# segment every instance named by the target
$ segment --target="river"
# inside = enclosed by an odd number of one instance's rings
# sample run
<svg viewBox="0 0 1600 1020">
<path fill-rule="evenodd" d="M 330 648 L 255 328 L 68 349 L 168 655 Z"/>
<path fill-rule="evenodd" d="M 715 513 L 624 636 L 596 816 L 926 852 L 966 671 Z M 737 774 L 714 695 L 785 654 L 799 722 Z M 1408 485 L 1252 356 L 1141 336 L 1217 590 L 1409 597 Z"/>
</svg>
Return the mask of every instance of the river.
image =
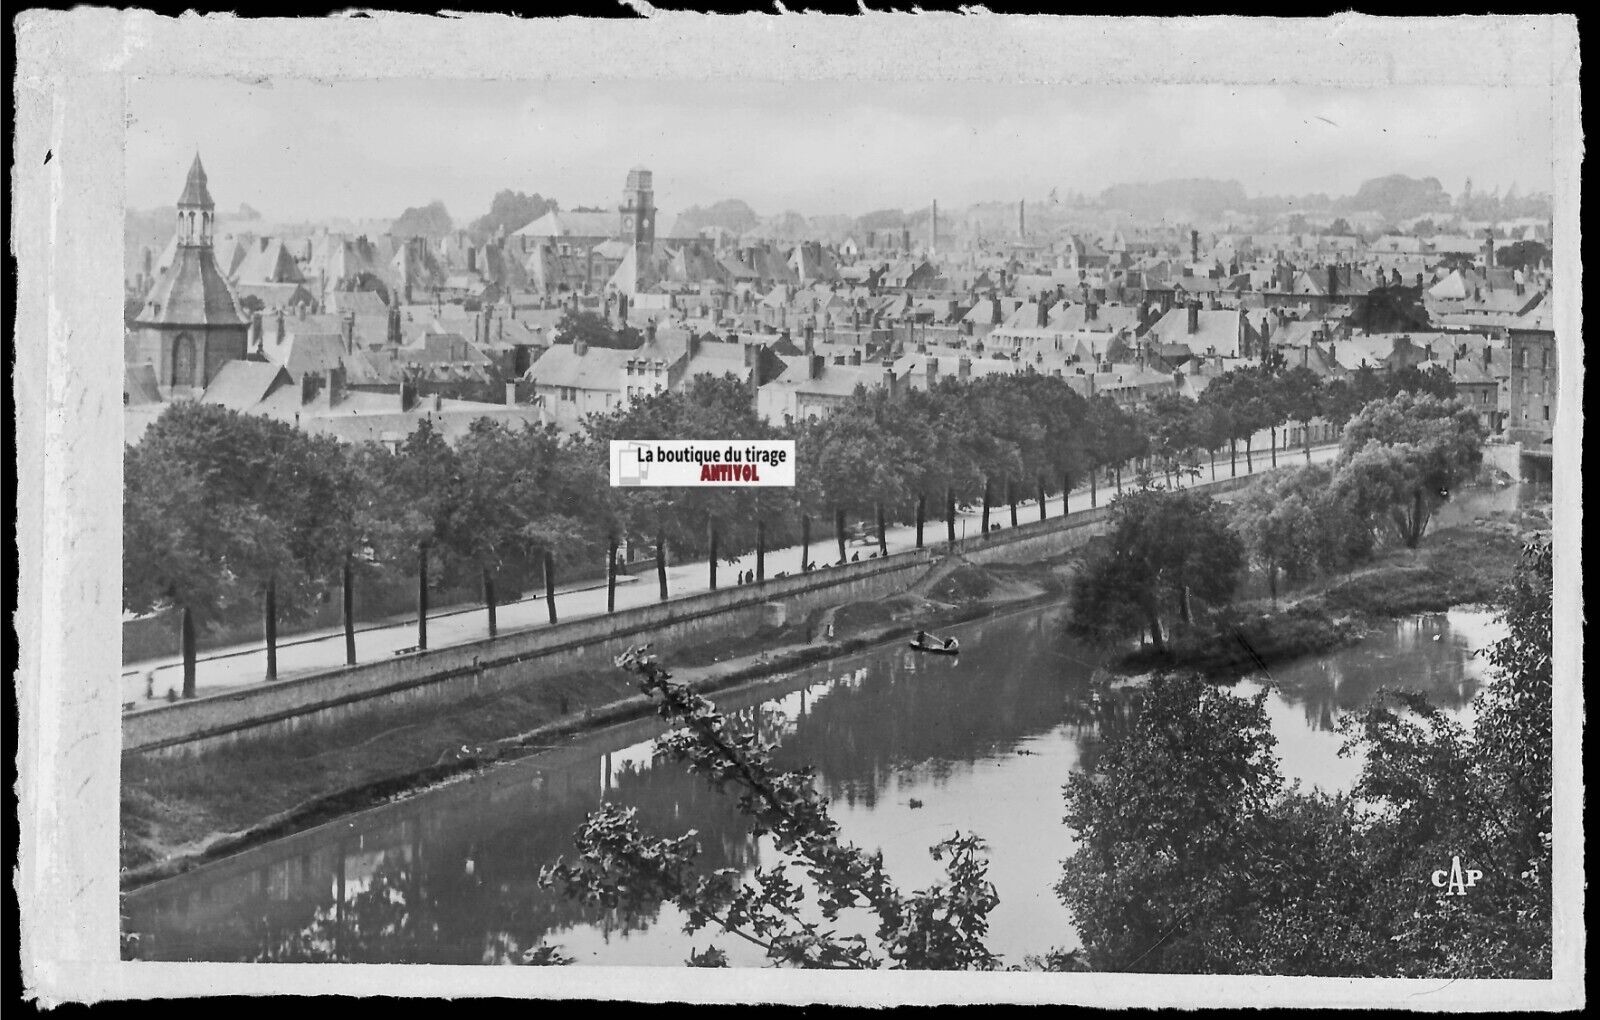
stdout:
<svg viewBox="0 0 1600 1020">
<path fill-rule="evenodd" d="M 649 719 L 607 729 L 512 763 L 211 864 L 124 896 L 125 930 L 138 934 L 133 957 L 165 960 L 501 963 L 544 941 L 585 964 L 676 965 L 714 941 L 736 966 L 764 964 L 760 951 L 730 936 L 685 935 L 674 908 L 634 917 L 584 908 L 536 886 L 539 867 L 572 848 L 572 834 L 602 799 L 636 806 L 645 831 L 668 836 L 697 829 L 706 867 L 750 868 L 774 860 L 770 844 L 750 838 L 731 802 L 673 764 L 652 761 L 659 722 Z M 926 849 L 958 829 L 985 837 L 1000 904 L 991 915 L 991 946 L 1008 964 L 1049 948 L 1077 945 L 1069 915 L 1051 890 L 1072 842 L 1063 824 L 1062 786 L 1068 774 L 1091 763 L 1106 737 L 1137 711 L 1139 692 L 1092 683 L 1099 656 L 1064 635 L 1064 610 L 1050 605 L 956 627 L 964 654 L 956 658 L 919 655 L 899 645 L 839 658 L 718 699 L 725 711 L 778 741 L 779 765 L 813 764 L 846 839 L 883 852 L 887 869 L 904 891 L 922 888 L 942 876 Z M 1285 777 L 1330 790 L 1350 789 L 1360 764 L 1340 757 L 1336 720 L 1385 685 L 1417 688 L 1459 718 L 1485 678 L 1486 662 L 1475 654 L 1503 631 L 1490 613 L 1459 610 L 1394 621 L 1356 646 L 1275 669 L 1267 705 Z M 1260 677 L 1239 682 L 1240 694 L 1262 689 Z"/>
</svg>

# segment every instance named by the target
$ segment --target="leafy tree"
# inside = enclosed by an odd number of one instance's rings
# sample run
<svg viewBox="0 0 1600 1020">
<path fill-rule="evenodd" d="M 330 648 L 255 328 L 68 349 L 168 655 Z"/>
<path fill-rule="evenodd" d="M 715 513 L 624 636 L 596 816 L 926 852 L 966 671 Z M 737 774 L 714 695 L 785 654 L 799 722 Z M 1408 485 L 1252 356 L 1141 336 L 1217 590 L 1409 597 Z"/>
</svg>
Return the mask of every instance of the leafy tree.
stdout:
<svg viewBox="0 0 1600 1020">
<path fill-rule="evenodd" d="M 1460 483 L 1475 474 L 1481 461 L 1482 424 L 1473 410 L 1458 403 L 1403 391 L 1390 399 L 1370 402 L 1349 424 L 1344 437 L 1335 485 L 1348 506 L 1360 517 L 1373 522 L 1387 516 L 1407 548 L 1416 548 L 1432 515 Z"/>
<path fill-rule="evenodd" d="M 1066 786 L 1066 823 L 1075 835 L 1076 848 L 1066 862 L 1057 891 L 1072 913 L 1090 969 L 1143 972 L 1214 972 L 1234 970 L 1227 948 L 1241 937 L 1262 894 L 1263 851 L 1274 844 L 1267 837 L 1267 812 L 1282 786 L 1264 707 L 1265 691 L 1247 701 L 1219 691 L 1197 674 L 1157 676 L 1130 735 L 1110 742 L 1088 770 L 1071 775 Z"/>
<path fill-rule="evenodd" d="M 442 237 L 450 232 L 453 226 L 452 221 L 443 203 L 436 200 L 423 207 L 409 207 L 392 224 L 389 233 L 396 237 L 408 238 L 417 236 L 433 238 Z"/>
<path fill-rule="evenodd" d="M 637 334 L 630 330 L 626 336 L 613 329 L 603 314 L 587 311 L 573 311 L 568 309 L 556 324 L 554 343 L 570 344 L 580 340 L 591 347 L 629 349 L 638 347 Z"/>
<path fill-rule="evenodd" d="M 1322 378 L 1315 372 L 1304 366 L 1298 366 L 1281 374 L 1275 381 L 1279 403 L 1289 417 L 1301 424 L 1304 435 L 1304 446 L 1307 463 L 1311 460 L 1310 424 L 1313 419 L 1322 416 L 1324 387 Z"/>
<path fill-rule="evenodd" d="M 1349 235 L 1355 233 L 1348 221 L 1342 217 L 1337 217 L 1329 227 L 1327 232 L 1332 235 L 1339 236 Z"/>
<path fill-rule="evenodd" d="M 1506 268 L 1531 271 L 1549 263 L 1551 256 L 1549 247 L 1542 242 L 1530 240 L 1523 240 L 1497 248 L 1495 253 L 1497 265 Z"/>
<path fill-rule="evenodd" d="M 1192 490 L 1139 489 L 1120 496 L 1112 504 L 1107 551 L 1086 566 L 1073 585 L 1073 631 L 1097 639 L 1147 632 L 1155 649 L 1165 648 L 1163 617 L 1176 610 L 1187 624 L 1192 620 L 1191 598 L 1198 597 L 1212 603 L 1226 602 L 1235 591 L 1244 562 L 1244 549 L 1219 503 Z"/>
<path fill-rule="evenodd" d="M 357 493 L 343 447 L 333 438 L 312 436 L 286 424 L 196 401 L 172 404 L 146 432 L 138 446 L 125 450 L 123 600 L 128 611 L 142 612 L 170 605 L 184 605 L 201 621 L 229 620 L 258 610 L 261 591 L 270 577 L 277 585 L 279 610 L 287 619 L 308 614 L 325 595 L 355 537 Z"/>
<path fill-rule="evenodd" d="M 506 188 L 495 195 L 488 212 L 471 223 L 467 229 L 477 243 L 482 243 L 502 229 L 508 234 L 520 229 L 555 208 L 555 203 L 536 193 L 529 195 Z"/>
<path fill-rule="evenodd" d="M 1268 377 L 1260 368 L 1253 366 L 1229 370 L 1211 381 L 1201 395 L 1201 403 L 1226 409 L 1230 444 L 1230 462 L 1236 474 L 1235 452 L 1237 441 L 1244 440 L 1248 472 L 1252 471 L 1251 450 L 1254 434 L 1271 426 L 1276 412 L 1267 381 Z"/>
</svg>

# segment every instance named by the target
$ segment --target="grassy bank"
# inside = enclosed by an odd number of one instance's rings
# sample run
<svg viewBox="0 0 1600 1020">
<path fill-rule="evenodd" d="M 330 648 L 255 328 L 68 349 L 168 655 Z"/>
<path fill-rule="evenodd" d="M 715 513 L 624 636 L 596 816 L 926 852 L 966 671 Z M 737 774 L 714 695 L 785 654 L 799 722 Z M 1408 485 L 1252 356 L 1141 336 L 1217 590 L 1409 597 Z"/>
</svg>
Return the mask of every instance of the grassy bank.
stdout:
<svg viewBox="0 0 1600 1020">
<path fill-rule="evenodd" d="M 430 706 L 190 758 L 166 759 L 131 756 L 123 761 L 121 869 L 125 889 L 182 872 L 201 863 L 311 827 L 411 791 L 548 748 L 582 733 L 652 713 L 655 704 L 632 687 L 622 670 L 568 674 L 445 707 Z M 829 608 L 788 626 L 694 647 L 659 650 L 677 678 L 704 692 L 720 691 L 903 637 L 911 628 L 946 626 L 1026 602 L 1060 597 L 1068 563 L 955 568 L 923 595 L 910 593 Z"/>
<path fill-rule="evenodd" d="M 1274 606 L 1267 600 L 1255 600 L 1222 610 L 1192 629 L 1172 634 L 1163 653 L 1146 646 L 1125 656 L 1112 667 L 1118 672 L 1135 673 L 1156 669 L 1182 667 L 1220 673 L 1252 670 L 1355 643 L 1364 637 L 1373 621 L 1418 613 L 1443 611 L 1455 606 L 1491 602 L 1511 576 L 1521 548 L 1515 527 L 1492 518 L 1444 529 L 1427 536 L 1417 550 L 1389 549 L 1361 569 L 1290 592 Z"/>
</svg>

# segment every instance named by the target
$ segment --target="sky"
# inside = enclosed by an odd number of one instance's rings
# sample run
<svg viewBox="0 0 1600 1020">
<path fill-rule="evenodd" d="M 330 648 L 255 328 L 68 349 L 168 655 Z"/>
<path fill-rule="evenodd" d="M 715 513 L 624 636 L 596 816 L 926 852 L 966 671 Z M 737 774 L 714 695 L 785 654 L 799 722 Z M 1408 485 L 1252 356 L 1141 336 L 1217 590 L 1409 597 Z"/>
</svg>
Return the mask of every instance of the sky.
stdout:
<svg viewBox="0 0 1600 1020">
<path fill-rule="evenodd" d="M 871 210 L 1043 198 L 1052 188 L 1093 194 L 1115 183 L 1198 177 L 1239 180 L 1248 194 L 1351 194 L 1363 180 L 1391 173 L 1437 177 L 1451 195 L 1470 177 L 1479 192 L 1516 185 L 1521 193 L 1550 190 L 1552 137 L 1547 89 L 1184 85 L 1095 87 L 957 82 L 563 81 L 375 80 L 346 81 L 191 79 L 139 79 L 128 90 L 127 204 L 140 210 L 174 203 L 195 152 L 201 153 L 217 207 L 227 212 L 246 202 L 269 219 L 388 218 L 437 198 L 461 224 L 487 211 L 493 194 L 507 188 L 556 198 L 564 208 L 617 205 L 628 169 L 641 165 L 653 170 L 657 205 L 665 213 L 739 197 L 760 213 L 862 214 Z"/>
</svg>

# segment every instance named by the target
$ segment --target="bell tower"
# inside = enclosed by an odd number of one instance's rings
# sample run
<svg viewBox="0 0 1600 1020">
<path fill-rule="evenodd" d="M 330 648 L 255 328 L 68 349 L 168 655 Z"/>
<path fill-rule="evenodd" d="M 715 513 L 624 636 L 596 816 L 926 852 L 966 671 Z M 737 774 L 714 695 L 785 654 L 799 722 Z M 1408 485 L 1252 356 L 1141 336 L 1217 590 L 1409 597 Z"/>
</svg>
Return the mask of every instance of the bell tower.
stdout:
<svg viewBox="0 0 1600 1020">
<path fill-rule="evenodd" d="M 636 246 L 652 246 L 655 238 L 655 209 L 653 201 L 652 172 L 641 167 L 636 167 L 629 172 L 626 180 L 623 204 L 620 208 L 621 220 L 621 239 Z"/>
<path fill-rule="evenodd" d="M 208 191 L 206 174 L 197 152 L 189 171 L 184 190 L 177 203 L 177 239 L 180 246 L 211 246 L 214 221 L 214 203 Z"/>
</svg>

